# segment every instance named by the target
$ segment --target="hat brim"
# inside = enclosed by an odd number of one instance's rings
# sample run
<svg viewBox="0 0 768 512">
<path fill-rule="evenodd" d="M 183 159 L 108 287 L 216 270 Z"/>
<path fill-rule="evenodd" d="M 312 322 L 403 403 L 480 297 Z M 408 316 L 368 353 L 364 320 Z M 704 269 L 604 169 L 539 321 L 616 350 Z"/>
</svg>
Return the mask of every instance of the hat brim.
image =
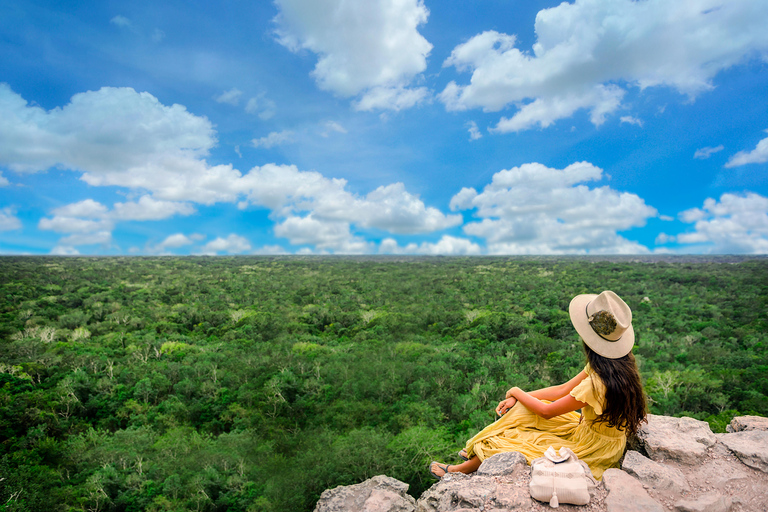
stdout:
<svg viewBox="0 0 768 512">
<path fill-rule="evenodd" d="M 611 359 L 617 359 L 626 355 L 631 351 L 634 345 L 635 337 L 633 327 L 631 323 L 618 341 L 609 341 L 601 337 L 592 329 L 586 311 L 587 305 L 599 295 L 593 294 L 583 294 L 573 298 L 569 306 L 569 314 L 572 323 L 577 332 L 588 346 L 595 352 L 604 357 Z"/>
</svg>

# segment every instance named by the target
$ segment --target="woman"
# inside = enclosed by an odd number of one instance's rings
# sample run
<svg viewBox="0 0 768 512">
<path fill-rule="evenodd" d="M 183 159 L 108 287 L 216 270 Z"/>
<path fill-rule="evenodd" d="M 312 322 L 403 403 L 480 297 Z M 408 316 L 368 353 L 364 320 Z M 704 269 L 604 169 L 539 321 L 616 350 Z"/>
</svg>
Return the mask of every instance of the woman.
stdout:
<svg viewBox="0 0 768 512">
<path fill-rule="evenodd" d="M 598 295 L 590 294 L 576 296 L 570 303 L 569 312 L 572 323 L 583 340 L 588 362 L 584 370 L 568 382 L 528 393 L 517 387 L 511 388 L 495 410 L 501 418 L 470 439 L 459 455 L 466 461 L 457 465 L 445 465 L 434 461 L 430 466 L 431 473 L 439 479 L 447 472 L 471 473 L 477 470 L 483 460 L 497 453 L 512 451 L 521 452 L 530 464 L 533 459 L 541 457 L 549 446 L 570 448 L 582 460 L 588 464 L 595 478 L 601 479 L 604 471 L 618 463 L 624 452 L 627 435 L 634 435 L 646 416 L 646 402 L 638 370 L 631 350 L 634 344 L 631 309 L 614 292 L 605 291 Z M 581 415 L 575 412 L 581 408 Z"/>
</svg>

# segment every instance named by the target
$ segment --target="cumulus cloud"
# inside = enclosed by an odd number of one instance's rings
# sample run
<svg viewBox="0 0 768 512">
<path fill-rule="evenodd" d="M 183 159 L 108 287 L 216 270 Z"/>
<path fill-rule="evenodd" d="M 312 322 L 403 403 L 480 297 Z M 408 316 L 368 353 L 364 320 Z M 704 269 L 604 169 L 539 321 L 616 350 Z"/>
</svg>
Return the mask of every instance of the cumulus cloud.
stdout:
<svg viewBox="0 0 768 512">
<path fill-rule="evenodd" d="M 384 254 L 410 254 L 433 255 L 479 255 L 483 253 L 482 248 L 477 244 L 467 239 L 445 235 L 436 243 L 424 242 L 420 244 L 411 243 L 401 247 L 393 238 L 383 239 L 379 247 L 379 253 Z"/>
<path fill-rule="evenodd" d="M 327 178 L 316 172 L 303 172 L 292 166 L 269 164 L 254 168 L 244 174 L 230 165 L 209 165 L 204 158 L 217 141 L 212 126 L 206 118 L 195 116 L 179 105 L 164 106 L 151 95 L 126 88 L 108 88 L 76 95 L 68 105 L 48 111 L 29 104 L 6 85 L 0 83 L 0 164 L 16 172 L 38 172 L 53 167 L 81 172 L 81 179 L 92 186 L 119 186 L 140 194 L 138 201 L 119 202 L 110 207 L 90 199 L 57 208 L 39 223 L 40 228 L 68 235 L 111 232 L 115 222 L 130 220 L 148 221 L 195 213 L 194 204 L 235 203 L 242 209 L 253 203 L 271 209 L 273 220 L 284 221 L 290 217 L 311 218 L 316 222 L 345 224 L 347 231 L 353 226 L 404 234 L 427 233 L 462 224 L 462 215 L 446 215 L 407 191 L 401 182 L 382 186 L 363 196 L 351 193 L 345 180 Z M 276 132 L 256 142 L 266 146 L 289 138 L 292 132 Z M 363 250 L 351 237 L 348 245 L 326 244 L 349 252 Z M 325 130 L 341 133 L 347 130 L 337 123 L 328 122 Z M 327 232 L 333 238 L 333 229 Z"/>
<path fill-rule="evenodd" d="M 192 215 L 196 210 L 192 205 L 185 203 L 156 200 L 149 196 L 145 195 L 140 198 L 138 202 L 115 203 L 112 218 L 119 220 L 136 220 L 140 221 L 153 220 L 160 220 L 171 217 L 175 215 Z"/>
<path fill-rule="evenodd" d="M 419 25 L 426 23 L 429 12 L 421 0 L 375 0 L 368 2 L 350 2 L 342 0 L 275 0 L 280 14 L 275 18 L 278 41 L 291 51 L 309 50 L 319 57 L 312 74 L 320 88 L 343 97 L 364 96 L 354 104 L 359 110 L 409 108 L 423 99 L 428 92 L 424 89 L 408 89 L 410 82 L 426 69 L 426 59 L 433 46 L 418 32 Z"/>
<path fill-rule="evenodd" d="M 768 162 L 768 137 L 759 141 L 755 149 L 751 151 L 741 151 L 732 156 L 725 165 L 726 168 L 736 167 L 754 163 L 763 163 Z"/>
<path fill-rule="evenodd" d="M 13 230 L 20 229 L 22 225 L 21 221 L 16 217 L 15 213 L 11 207 L 7 207 L 0 210 L 0 232 Z"/>
<path fill-rule="evenodd" d="M 252 247 L 246 238 L 235 234 L 231 234 L 225 238 L 219 237 L 206 244 L 202 247 L 202 254 L 213 255 L 223 252 L 230 254 L 237 254 L 249 251 Z"/>
<path fill-rule="evenodd" d="M 670 236 L 662 233 L 656 241 L 660 243 L 676 242 L 680 244 L 690 245 L 704 252 L 731 254 L 768 254 L 768 198 L 752 192 L 748 192 L 742 195 L 726 193 L 721 196 L 719 201 L 712 198 L 706 199 L 702 208 L 696 208 L 684 211 L 679 216 L 683 222 L 694 224 L 694 231 L 674 236 Z"/>
<path fill-rule="evenodd" d="M 617 232 L 645 225 L 647 218 L 657 216 L 657 211 L 648 205 L 637 195 L 614 190 L 607 186 L 589 188 L 586 183 L 602 180 L 603 171 L 587 162 L 573 163 L 564 169 L 553 169 L 537 163 L 531 163 L 496 173 L 489 184 L 479 194 L 475 189 L 465 188 L 453 197 L 450 205 L 452 210 L 476 210 L 475 215 L 482 220 L 465 224 L 463 229 L 466 234 L 482 238 L 487 241 L 488 252 L 492 254 L 630 253 L 646 253 L 648 249 L 637 243 L 624 238 Z"/>
<path fill-rule="evenodd" d="M 161 242 L 158 246 L 164 249 L 169 248 L 179 248 L 184 246 L 191 245 L 195 242 L 195 238 L 199 239 L 199 236 L 195 236 L 189 237 L 181 233 L 176 233 L 169 236 Z"/>
<path fill-rule="evenodd" d="M 514 116 L 502 119 L 496 129 L 502 132 L 523 130 L 537 126 L 545 127 L 582 109 L 590 111 L 592 123 L 598 125 L 619 108 L 625 91 L 618 84 L 641 87 L 664 86 L 672 88 L 692 98 L 712 87 L 712 78 L 719 72 L 757 54 L 768 55 L 768 33 L 764 29 L 764 21 L 768 16 L 768 3 L 749 0 L 736 0 L 724 3 L 717 0 L 700 0 L 688 2 L 613 0 L 577 0 L 538 12 L 535 23 L 536 41 L 531 52 L 518 50 L 516 36 L 493 31 L 486 31 L 457 46 L 443 65 L 473 74 L 468 84 L 449 83 L 439 96 L 449 110 L 483 109 L 487 111 L 498 111 L 513 105 L 518 109 Z"/>
<path fill-rule="evenodd" d="M 76 248 L 69 246 L 63 246 L 57 245 L 52 249 L 50 253 L 51 255 L 70 256 L 75 256 L 81 254 Z"/>
<path fill-rule="evenodd" d="M 284 130 L 280 132 L 270 132 L 267 136 L 252 140 L 252 145 L 255 147 L 271 148 L 278 145 L 294 142 L 294 132 L 290 130 Z"/>
<path fill-rule="evenodd" d="M 10 183 L 2 174 L 0 171 L 0 187 L 8 186 Z"/>
<path fill-rule="evenodd" d="M 370 253 L 373 248 L 372 244 L 359 237 L 351 235 L 349 222 L 318 220 L 311 214 L 304 217 L 294 216 L 289 217 L 282 222 L 276 225 L 274 231 L 277 236 L 286 238 L 294 245 L 310 245 L 322 250 L 331 250 L 336 253 L 347 254 L 359 254 Z"/>
<path fill-rule="evenodd" d="M 214 100 L 219 103 L 224 103 L 229 104 L 234 106 L 238 105 L 242 92 L 236 88 L 233 88 L 220 94 L 214 97 Z"/>
<path fill-rule="evenodd" d="M 724 148 L 723 144 L 715 147 L 704 147 L 696 150 L 694 154 L 694 159 L 708 159 L 713 154 L 722 151 Z"/>
</svg>

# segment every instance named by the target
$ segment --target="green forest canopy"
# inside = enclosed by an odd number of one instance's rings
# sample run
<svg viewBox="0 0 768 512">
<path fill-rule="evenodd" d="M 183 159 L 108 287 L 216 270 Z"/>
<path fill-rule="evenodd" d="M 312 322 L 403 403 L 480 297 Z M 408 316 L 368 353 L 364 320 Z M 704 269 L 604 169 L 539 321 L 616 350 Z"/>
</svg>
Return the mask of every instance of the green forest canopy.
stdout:
<svg viewBox="0 0 768 512">
<path fill-rule="evenodd" d="M 425 464 L 432 459 L 449 459 L 468 437 L 493 420 L 493 409 L 510 386 L 532 389 L 567 380 L 583 368 L 585 357 L 566 310 L 572 296 L 615 290 L 632 307 L 637 338 L 635 350 L 653 413 L 704 418 L 719 432 L 737 414 L 768 414 L 768 261 L 764 258 L 698 258 L 634 261 L 630 258 L 481 257 L 467 258 L 293 257 L 209 257 L 107 258 L 3 257 L 0 265 L 0 510 L 169 510 L 252 511 L 311 510 L 323 489 L 385 474 L 409 483 L 415 496 L 431 485 Z"/>
</svg>

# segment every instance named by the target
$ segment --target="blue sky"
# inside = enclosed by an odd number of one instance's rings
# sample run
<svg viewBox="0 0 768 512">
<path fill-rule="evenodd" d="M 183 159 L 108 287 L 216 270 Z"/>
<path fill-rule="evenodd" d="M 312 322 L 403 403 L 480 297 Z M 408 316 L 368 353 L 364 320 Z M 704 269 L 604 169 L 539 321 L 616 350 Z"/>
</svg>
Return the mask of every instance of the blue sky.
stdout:
<svg viewBox="0 0 768 512">
<path fill-rule="evenodd" d="M 768 1 L 754 0 L 668 2 L 664 0 L 580 0 L 570 3 L 512 0 L 447 1 L 429 0 L 309 0 L 176 2 L 54 2 L 17 0 L 0 4 L 0 254 L 537 254 L 768 253 Z"/>
</svg>

